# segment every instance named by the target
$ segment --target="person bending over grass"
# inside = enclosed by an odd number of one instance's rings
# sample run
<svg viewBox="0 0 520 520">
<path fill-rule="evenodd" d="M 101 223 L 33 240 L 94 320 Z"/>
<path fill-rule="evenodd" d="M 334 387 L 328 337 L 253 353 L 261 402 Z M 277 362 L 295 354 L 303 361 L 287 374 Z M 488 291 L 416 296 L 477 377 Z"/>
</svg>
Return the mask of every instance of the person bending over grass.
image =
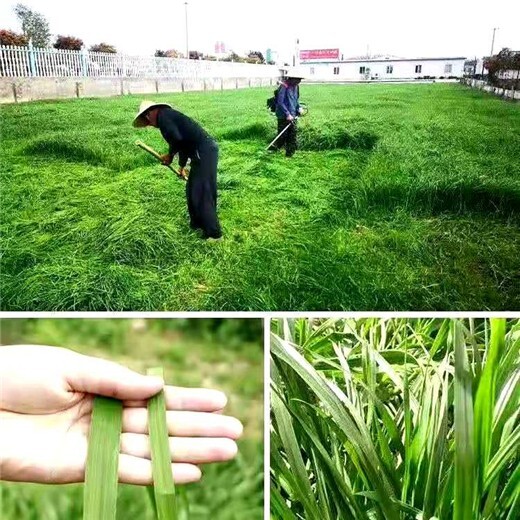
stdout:
<svg viewBox="0 0 520 520">
<path fill-rule="evenodd" d="M 119 458 L 119 482 L 137 485 L 152 485 L 152 469 L 148 431 L 147 400 L 164 388 L 173 476 L 176 484 L 195 482 L 201 478 L 200 464 L 232 460 L 237 453 L 236 441 L 242 434 L 242 425 L 238 419 L 220 414 L 227 401 L 225 394 L 216 390 L 165 386 L 162 378 L 140 374 L 114 362 L 77 353 L 68 349 L 48 346 L 16 345 L 0 347 L 0 480 L 54 484 L 84 482 L 86 460 L 94 397 L 99 394 L 123 401 L 122 431 Z"/>
<path fill-rule="evenodd" d="M 158 128 L 169 145 L 169 153 L 162 156 L 163 164 L 170 165 L 174 157 L 178 152 L 180 172 L 182 176 L 186 175 L 185 168 L 189 157 L 191 161 L 191 168 L 186 187 L 186 195 L 191 229 L 202 229 L 204 238 L 220 238 L 222 234 L 217 214 L 217 178 L 218 146 L 208 133 L 195 121 L 165 103 L 156 103 L 149 101 L 143 101 L 140 106 L 139 111 L 133 122 L 134 127 L 152 126 Z"/>
<path fill-rule="evenodd" d="M 276 114 L 278 122 L 278 135 L 286 128 L 288 124 L 290 125 L 271 147 L 270 150 L 275 151 L 286 146 L 286 157 L 292 157 L 297 149 L 297 125 L 296 118 L 304 112 L 299 103 L 299 85 L 303 75 L 295 69 L 288 71 L 286 78 L 282 82 L 278 90 L 276 98 Z"/>
</svg>

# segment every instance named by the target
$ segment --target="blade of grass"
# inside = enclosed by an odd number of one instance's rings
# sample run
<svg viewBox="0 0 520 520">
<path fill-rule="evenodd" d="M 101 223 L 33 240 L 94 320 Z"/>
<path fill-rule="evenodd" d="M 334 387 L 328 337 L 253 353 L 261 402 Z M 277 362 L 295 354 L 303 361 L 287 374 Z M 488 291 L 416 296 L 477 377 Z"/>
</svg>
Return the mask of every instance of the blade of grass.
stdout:
<svg viewBox="0 0 520 520">
<path fill-rule="evenodd" d="M 151 451 L 152 470 L 154 487 L 155 500 L 158 520 L 177 520 L 177 515 L 175 495 L 175 487 L 171 467 L 171 461 L 168 430 L 166 420 L 166 409 L 164 392 L 162 391 L 148 400 L 148 410 L 149 432 Z M 159 367 L 147 369 L 147 374 L 150 375 L 163 377 L 163 369 Z"/>
<path fill-rule="evenodd" d="M 454 404 L 455 426 L 455 475 L 454 508 L 453 520 L 473 520 L 474 476 L 475 461 L 474 457 L 473 412 L 472 379 L 461 322 L 453 321 L 452 326 L 452 340 L 454 345 L 455 365 L 455 381 Z"/>
<path fill-rule="evenodd" d="M 358 411 L 339 388 L 331 382 L 324 380 L 293 346 L 272 333 L 271 338 L 271 351 L 274 357 L 291 367 L 319 399 L 322 405 L 330 414 L 332 419 L 344 433 L 363 470 L 364 476 L 368 482 L 376 488 L 379 498 L 377 505 L 387 520 L 398 519 L 397 508 L 391 500 L 394 494 L 388 475 L 383 471 L 381 462 L 371 441 L 369 431 Z"/>
<path fill-rule="evenodd" d="M 303 460 L 291 417 L 285 405 L 274 390 L 271 395 L 271 406 L 278 428 L 279 434 L 287 455 L 287 459 L 290 467 L 295 476 L 294 483 L 301 502 L 304 505 L 307 518 L 319 518 L 318 508 L 314 498 L 306 468 Z M 276 368 L 272 366 L 272 375 L 275 385 L 279 377 Z"/>
<path fill-rule="evenodd" d="M 505 346 L 506 323 L 506 319 L 491 319 L 491 332 L 490 343 L 476 394 L 474 406 L 475 416 L 475 425 L 474 438 L 476 454 L 479 462 L 476 468 L 477 475 L 478 495 L 483 489 L 486 470 L 490 457 L 492 435 L 493 415 L 496 393 L 496 377 L 498 370 L 498 365 Z"/>
<path fill-rule="evenodd" d="M 105 397 L 98 396 L 94 398 L 85 474 L 84 497 L 84 507 L 83 520 L 116 519 L 118 476 L 118 466 L 120 443 L 120 437 L 122 426 L 122 405 L 121 401 Z"/>
</svg>

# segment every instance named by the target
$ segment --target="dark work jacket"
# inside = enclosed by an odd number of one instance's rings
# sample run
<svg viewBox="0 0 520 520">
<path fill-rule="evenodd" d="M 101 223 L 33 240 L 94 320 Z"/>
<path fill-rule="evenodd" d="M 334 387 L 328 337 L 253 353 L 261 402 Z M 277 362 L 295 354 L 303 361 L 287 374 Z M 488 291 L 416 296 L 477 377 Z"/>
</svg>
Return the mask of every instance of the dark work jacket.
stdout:
<svg viewBox="0 0 520 520">
<path fill-rule="evenodd" d="M 172 156 L 179 152 L 179 166 L 182 168 L 186 166 L 188 158 L 192 160 L 199 160 L 201 151 L 207 148 L 208 145 L 214 145 L 214 142 L 207 132 L 197 123 L 193 120 L 180 112 L 165 106 L 158 111 L 157 123 L 162 135 L 169 145 L 169 154 Z"/>
<path fill-rule="evenodd" d="M 298 85 L 289 85 L 289 83 L 283 82 L 280 86 L 277 96 L 276 115 L 278 118 L 285 119 L 289 115 L 295 117 L 298 115 L 300 106 L 299 103 L 299 89 Z"/>
</svg>

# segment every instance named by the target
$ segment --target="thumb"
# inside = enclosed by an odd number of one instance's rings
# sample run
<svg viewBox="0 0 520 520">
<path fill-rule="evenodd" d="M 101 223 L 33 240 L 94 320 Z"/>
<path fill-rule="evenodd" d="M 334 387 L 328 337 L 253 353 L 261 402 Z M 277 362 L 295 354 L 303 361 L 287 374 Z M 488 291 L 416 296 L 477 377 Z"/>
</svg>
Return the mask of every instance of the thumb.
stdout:
<svg viewBox="0 0 520 520">
<path fill-rule="evenodd" d="M 147 399 L 160 391 L 164 385 L 163 379 L 159 377 L 142 375 L 117 363 L 98 358 L 78 354 L 77 360 L 70 364 L 67 373 L 67 381 L 73 391 L 96 394 L 123 400 L 134 400 Z"/>
</svg>

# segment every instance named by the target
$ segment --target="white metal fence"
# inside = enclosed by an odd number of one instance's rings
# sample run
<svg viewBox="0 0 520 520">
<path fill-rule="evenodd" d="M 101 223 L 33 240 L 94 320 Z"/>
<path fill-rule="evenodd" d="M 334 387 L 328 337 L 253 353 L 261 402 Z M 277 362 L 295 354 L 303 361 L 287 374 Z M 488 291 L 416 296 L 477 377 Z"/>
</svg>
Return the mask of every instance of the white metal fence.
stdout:
<svg viewBox="0 0 520 520">
<path fill-rule="evenodd" d="M 279 69 L 273 65 L 209 61 L 139 56 L 81 51 L 75 51 L 41 48 L 35 48 L 30 45 L 26 47 L 0 46 L 0 76 L 5 77 L 99 77 L 176 78 L 272 78 L 279 76 Z"/>
</svg>

